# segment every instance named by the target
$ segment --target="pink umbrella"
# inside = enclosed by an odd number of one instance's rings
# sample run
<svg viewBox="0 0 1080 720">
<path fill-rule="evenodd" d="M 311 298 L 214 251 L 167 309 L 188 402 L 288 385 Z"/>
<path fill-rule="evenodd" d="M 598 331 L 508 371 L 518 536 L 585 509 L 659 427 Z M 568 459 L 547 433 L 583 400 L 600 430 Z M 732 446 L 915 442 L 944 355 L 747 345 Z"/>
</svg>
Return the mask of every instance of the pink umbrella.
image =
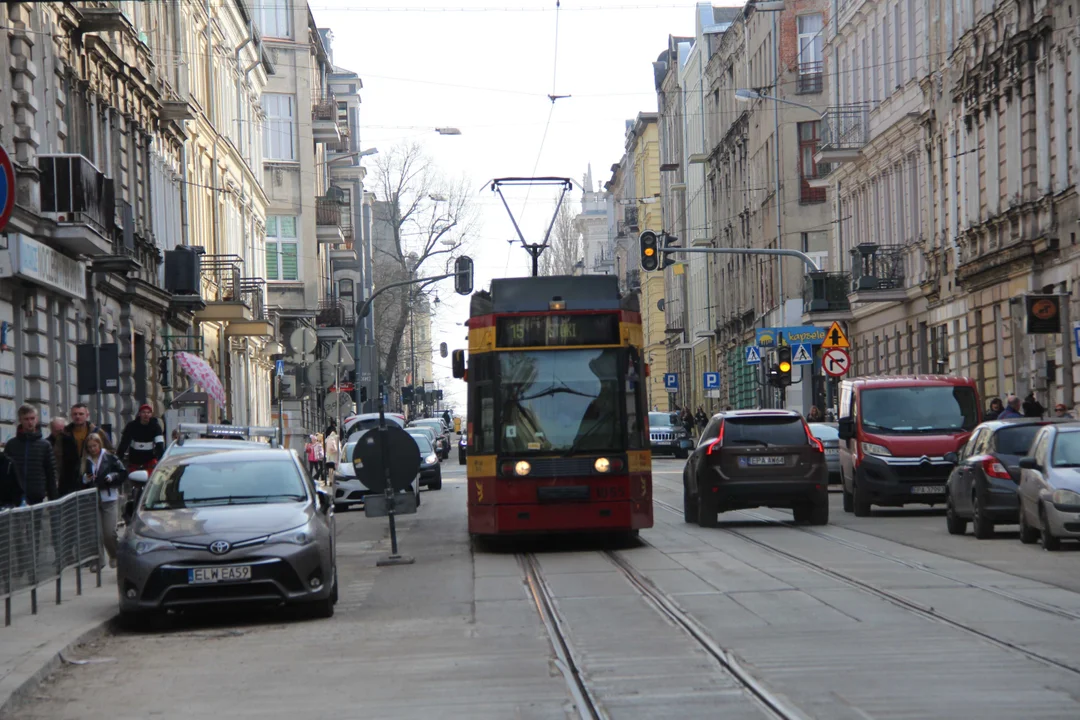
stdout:
<svg viewBox="0 0 1080 720">
<path fill-rule="evenodd" d="M 220 405 L 224 406 L 226 401 L 223 386 L 218 376 L 205 360 L 193 354 L 185 352 L 177 352 L 176 358 L 181 368 L 192 381 L 202 387 Z"/>
</svg>

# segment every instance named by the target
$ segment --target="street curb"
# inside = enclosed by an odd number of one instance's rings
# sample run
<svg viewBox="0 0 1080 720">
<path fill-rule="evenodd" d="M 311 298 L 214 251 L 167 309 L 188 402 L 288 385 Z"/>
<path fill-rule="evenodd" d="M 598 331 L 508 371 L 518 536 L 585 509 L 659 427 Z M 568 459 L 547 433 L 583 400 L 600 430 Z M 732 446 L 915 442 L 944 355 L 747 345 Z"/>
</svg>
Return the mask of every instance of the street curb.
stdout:
<svg viewBox="0 0 1080 720">
<path fill-rule="evenodd" d="M 110 614 L 108 618 L 86 624 L 76 632 L 74 639 L 67 642 L 61 640 L 42 647 L 35 652 L 0 682 L 0 720 L 15 717 L 14 712 L 42 682 L 62 664 L 63 660 L 61 656 L 69 653 L 78 646 L 95 640 L 104 635 L 113 621 L 114 615 Z"/>
</svg>

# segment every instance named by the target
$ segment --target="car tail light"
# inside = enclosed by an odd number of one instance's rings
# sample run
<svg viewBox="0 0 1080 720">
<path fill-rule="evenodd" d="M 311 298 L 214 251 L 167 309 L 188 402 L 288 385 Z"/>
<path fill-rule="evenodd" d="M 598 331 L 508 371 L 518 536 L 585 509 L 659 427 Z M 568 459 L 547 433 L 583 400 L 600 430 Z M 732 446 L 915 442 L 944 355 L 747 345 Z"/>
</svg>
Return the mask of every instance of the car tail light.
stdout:
<svg viewBox="0 0 1080 720">
<path fill-rule="evenodd" d="M 711 441 L 707 447 L 706 455 L 713 455 L 714 449 L 722 444 L 724 433 L 724 424 L 725 423 L 721 422 L 720 428 L 718 436 L 715 440 Z"/>
<path fill-rule="evenodd" d="M 824 454 L 824 447 L 822 442 L 813 435 L 808 425 L 804 421 L 804 427 L 809 441 L 812 446 L 816 447 L 817 451 Z"/>
<path fill-rule="evenodd" d="M 1004 465 L 994 457 L 987 457 L 982 462 L 982 467 L 984 474 L 988 477 L 1011 480 L 1012 476 Z"/>
</svg>

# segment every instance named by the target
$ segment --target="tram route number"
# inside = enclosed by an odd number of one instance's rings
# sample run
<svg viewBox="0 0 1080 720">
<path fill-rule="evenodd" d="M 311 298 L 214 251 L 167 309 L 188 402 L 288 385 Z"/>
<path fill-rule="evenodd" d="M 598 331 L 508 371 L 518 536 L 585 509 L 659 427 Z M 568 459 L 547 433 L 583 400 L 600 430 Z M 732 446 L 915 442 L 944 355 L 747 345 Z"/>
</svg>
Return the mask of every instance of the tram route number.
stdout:
<svg viewBox="0 0 1080 720">
<path fill-rule="evenodd" d="M 597 499 L 605 500 L 624 499 L 628 498 L 628 491 L 626 487 L 617 485 L 615 486 L 594 486 L 594 494 Z"/>
<path fill-rule="evenodd" d="M 557 315 L 517 316 L 498 318 L 496 325 L 496 346 L 502 348 L 517 348 L 532 347 L 618 344 L 620 340 L 618 317 L 612 314 L 597 314 L 575 315 L 561 314 Z"/>
</svg>

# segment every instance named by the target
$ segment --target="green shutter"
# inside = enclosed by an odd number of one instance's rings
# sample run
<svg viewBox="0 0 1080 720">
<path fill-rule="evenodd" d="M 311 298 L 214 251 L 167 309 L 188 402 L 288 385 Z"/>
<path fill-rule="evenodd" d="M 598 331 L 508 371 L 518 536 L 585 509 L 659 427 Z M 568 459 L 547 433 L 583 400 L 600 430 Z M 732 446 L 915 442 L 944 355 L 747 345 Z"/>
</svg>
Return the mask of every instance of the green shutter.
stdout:
<svg viewBox="0 0 1080 720">
<path fill-rule="evenodd" d="M 284 238 L 296 238 L 296 220 L 298 219 L 294 216 L 279 216 L 281 231 L 279 237 Z"/>
<path fill-rule="evenodd" d="M 275 242 L 266 242 L 266 280 L 278 280 L 278 244 Z"/>
<path fill-rule="evenodd" d="M 298 280 L 297 255 L 297 243 L 281 243 L 281 280 Z"/>
</svg>

